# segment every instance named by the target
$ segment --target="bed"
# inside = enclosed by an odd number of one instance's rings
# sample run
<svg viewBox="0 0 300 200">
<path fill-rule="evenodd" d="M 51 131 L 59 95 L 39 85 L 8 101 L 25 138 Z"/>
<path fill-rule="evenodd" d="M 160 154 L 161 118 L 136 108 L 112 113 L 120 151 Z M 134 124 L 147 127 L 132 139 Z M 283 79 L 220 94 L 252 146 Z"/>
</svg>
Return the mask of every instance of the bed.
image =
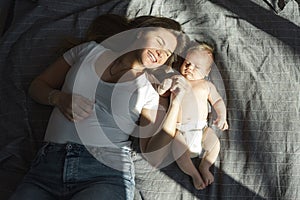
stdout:
<svg viewBox="0 0 300 200">
<path fill-rule="evenodd" d="M 1 2 L 0 42 L 0 200 L 8 199 L 26 172 L 32 159 L 41 143 L 52 107 L 39 105 L 28 96 L 27 89 L 32 79 L 43 70 L 60 55 L 59 47 L 66 38 L 83 38 L 88 26 L 95 17 L 101 14 L 112 13 L 133 17 L 143 15 L 158 15 L 173 18 L 181 23 L 187 35 L 192 39 L 204 40 L 213 43 L 216 49 L 216 67 L 211 77 L 226 99 L 228 113 L 229 131 L 217 132 L 221 142 L 221 151 L 215 164 L 211 169 L 215 177 L 215 182 L 206 189 L 199 191 L 195 190 L 189 177 L 182 173 L 174 162 L 161 169 L 155 170 L 137 152 L 134 156 L 136 171 L 136 183 L 135 200 L 148 200 L 233 199 L 272 199 L 293 200 L 300 199 L 300 29 L 299 1 L 291 0 L 253 0 L 249 1 L 231 0 L 146 0 L 16 0 Z M 195 159 L 195 163 L 200 161 Z"/>
</svg>

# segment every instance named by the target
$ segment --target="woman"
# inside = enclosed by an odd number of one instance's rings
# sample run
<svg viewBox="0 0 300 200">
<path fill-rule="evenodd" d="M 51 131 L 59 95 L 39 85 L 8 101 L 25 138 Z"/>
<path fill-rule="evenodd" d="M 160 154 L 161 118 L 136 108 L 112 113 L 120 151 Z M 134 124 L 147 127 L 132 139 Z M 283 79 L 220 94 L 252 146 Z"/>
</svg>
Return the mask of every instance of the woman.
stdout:
<svg viewBox="0 0 300 200">
<path fill-rule="evenodd" d="M 45 144 L 39 151 L 29 171 L 11 199 L 75 199 L 133 199 L 134 187 L 134 170 L 131 158 L 129 135 L 139 128 L 136 123 L 140 122 L 144 135 L 150 135 L 158 127 L 155 123 L 158 117 L 158 107 L 159 97 L 147 77 L 146 70 L 158 68 L 171 59 L 176 48 L 180 47 L 177 31 L 182 31 L 179 23 L 171 19 L 160 17 L 149 17 L 136 23 L 128 22 L 130 28 L 131 24 L 135 24 L 139 29 L 122 33 L 116 37 L 118 41 L 127 37 L 135 39 L 133 41 L 121 43 L 128 46 L 118 48 L 122 52 L 109 49 L 93 41 L 81 44 L 69 50 L 33 81 L 30 86 L 29 93 L 33 99 L 42 104 L 54 106 L 45 135 Z M 180 84 L 175 84 L 173 88 L 181 88 Z"/>
</svg>

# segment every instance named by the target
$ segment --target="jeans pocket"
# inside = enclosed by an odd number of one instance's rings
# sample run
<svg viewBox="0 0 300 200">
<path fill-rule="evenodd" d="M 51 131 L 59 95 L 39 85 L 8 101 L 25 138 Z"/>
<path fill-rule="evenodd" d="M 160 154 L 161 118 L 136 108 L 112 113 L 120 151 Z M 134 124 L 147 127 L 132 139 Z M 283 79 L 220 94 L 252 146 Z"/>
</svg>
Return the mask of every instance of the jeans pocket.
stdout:
<svg viewBox="0 0 300 200">
<path fill-rule="evenodd" d="M 47 143 L 40 148 L 35 156 L 35 157 L 31 163 L 31 168 L 33 168 L 39 165 L 41 161 L 45 155 L 45 150 L 48 145 L 48 143 Z"/>
</svg>

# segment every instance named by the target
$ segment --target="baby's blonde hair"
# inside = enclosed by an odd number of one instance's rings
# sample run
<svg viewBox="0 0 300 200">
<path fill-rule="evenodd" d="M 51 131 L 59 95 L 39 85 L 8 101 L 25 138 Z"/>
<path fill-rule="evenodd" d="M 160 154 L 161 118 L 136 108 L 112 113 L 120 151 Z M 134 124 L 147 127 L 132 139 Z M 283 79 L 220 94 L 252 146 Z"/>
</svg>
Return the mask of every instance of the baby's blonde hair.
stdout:
<svg viewBox="0 0 300 200">
<path fill-rule="evenodd" d="M 195 50 L 202 51 L 206 51 L 210 54 L 213 55 L 214 51 L 214 47 L 205 42 L 194 41 L 196 42 L 192 42 L 192 43 L 189 47 L 186 52 L 194 51 Z"/>
</svg>

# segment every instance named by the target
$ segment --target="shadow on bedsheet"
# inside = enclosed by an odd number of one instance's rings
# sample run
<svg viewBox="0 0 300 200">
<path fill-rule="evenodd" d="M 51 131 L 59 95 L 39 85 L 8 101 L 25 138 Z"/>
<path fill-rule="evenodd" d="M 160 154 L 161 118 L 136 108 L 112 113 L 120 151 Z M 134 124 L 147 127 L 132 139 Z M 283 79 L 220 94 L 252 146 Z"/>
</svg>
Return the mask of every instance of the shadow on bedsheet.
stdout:
<svg viewBox="0 0 300 200">
<path fill-rule="evenodd" d="M 157 171 L 148 172 L 144 172 L 146 164 L 144 160 L 137 158 L 136 163 L 136 181 L 137 183 L 136 200 L 143 199 L 156 199 L 160 200 L 175 199 L 184 199 L 186 200 L 198 198 L 205 199 L 263 199 L 263 198 L 247 188 L 247 187 L 233 179 L 231 176 L 222 170 L 222 164 L 219 169 L 218 167 L 211 168 L 215 175 L 215 183 L 203 191 L 196 191 L 192 186 L 190 178 L 181 172 L 175 163 L 173 163 L 169 166 Z M 224 8 L 237 15 L 239 19 L 244 20 L 261 30 L 277 38 L 298 52 L 300 47 L 299 43 L 300 33 L 300 28 L 290 21 L 277 15 L 250 1 L 210 0 L 211 2 Z M 14 188 L 16 183 L 22 179 L 22 170 L 18 171 L 14 171 L 14 166 L 24 166 L 18 158 L 11 154 L 3 154 L 3 163 L 10 164 L 5 171 L 0 171 L 0 176 L 5 187 L 0 186 L 0 192 L 9 190 L 10 191 Z M 266 17 L 267 21 L 264 21 L 255 17 L 254 13 L 264 13 Z M 18 144 L 17 147 L 27 147 L 31 145 L 22 145 Z M 7 196 L 0 196 L 0 199 L 7 199 Z M 17 118 L 23 118 L 20 114 Z M 278 27 L 279 23 L 281 28 Z"/>
<path fill-rule="evenodd" d="M 8 199 L 15 189 L 17 187 L 18 183 L 22 181 L 23 177 L 29 168 L 31 161 L 34 157 L 36 153 L 35 153 L 42 143 L 42 142 L 39 143 L 33 140 L 31 140 L 25 137 L 20 137 L 1 148 L 0 155 L 0 175 L 1 179 L 0 184 L 0 200 L 4 200 Z"/>
<path fill-rule="evenodd" d="M 264 0 L 265 4 L 269 6 L 274 12 L 267 10 L 259 5 L 251 1 L 234 1 L 234 3 L 229 0 L 208 0 L 213 3 L 220 6 L 237 15 L 237 18 L 248 22 L 259 29 L 280 40 L 289 46 L 297 52 L 300 52 L 300 27 L 288 20 L 280 16 L 280 11 L 281 13 L 284 9 L 285 4 L 281 9 L 277 8 L 268 2 L 270 1 Z M 261 20 L 262 13 L 267 20 Z M 295 2 L 297 2 L 299 8 L 299 0 Z M 252 15 L 256 13 L 259 15 Z M 279 1 L 278 4 L 279 4 L 282 1 Z"/>
<path fill-rule="evenodd" d="M 253 199 L 260 200 L 265 199 L 249 189 L 241 183 L 236 181 L 223 171 L 216 167 L 212 166 L 211 169 L 215 178 L 215 182 L 203 190 L 196 190 L 193 185 L 190 177 L 186 175 L 180 170 L 175 162 L 159 170 L 153 168 L 138 154 L 135 160 L 136 172 L 136 183 L 135 200 L 145 200 L 149 199 L 162 200 L 180 200 L 203 199 L 216 199 L 214 200 L 225 199 Z M 193 161 L 197 167 L 201 159 L 193 159 Z"/>
</svg>

